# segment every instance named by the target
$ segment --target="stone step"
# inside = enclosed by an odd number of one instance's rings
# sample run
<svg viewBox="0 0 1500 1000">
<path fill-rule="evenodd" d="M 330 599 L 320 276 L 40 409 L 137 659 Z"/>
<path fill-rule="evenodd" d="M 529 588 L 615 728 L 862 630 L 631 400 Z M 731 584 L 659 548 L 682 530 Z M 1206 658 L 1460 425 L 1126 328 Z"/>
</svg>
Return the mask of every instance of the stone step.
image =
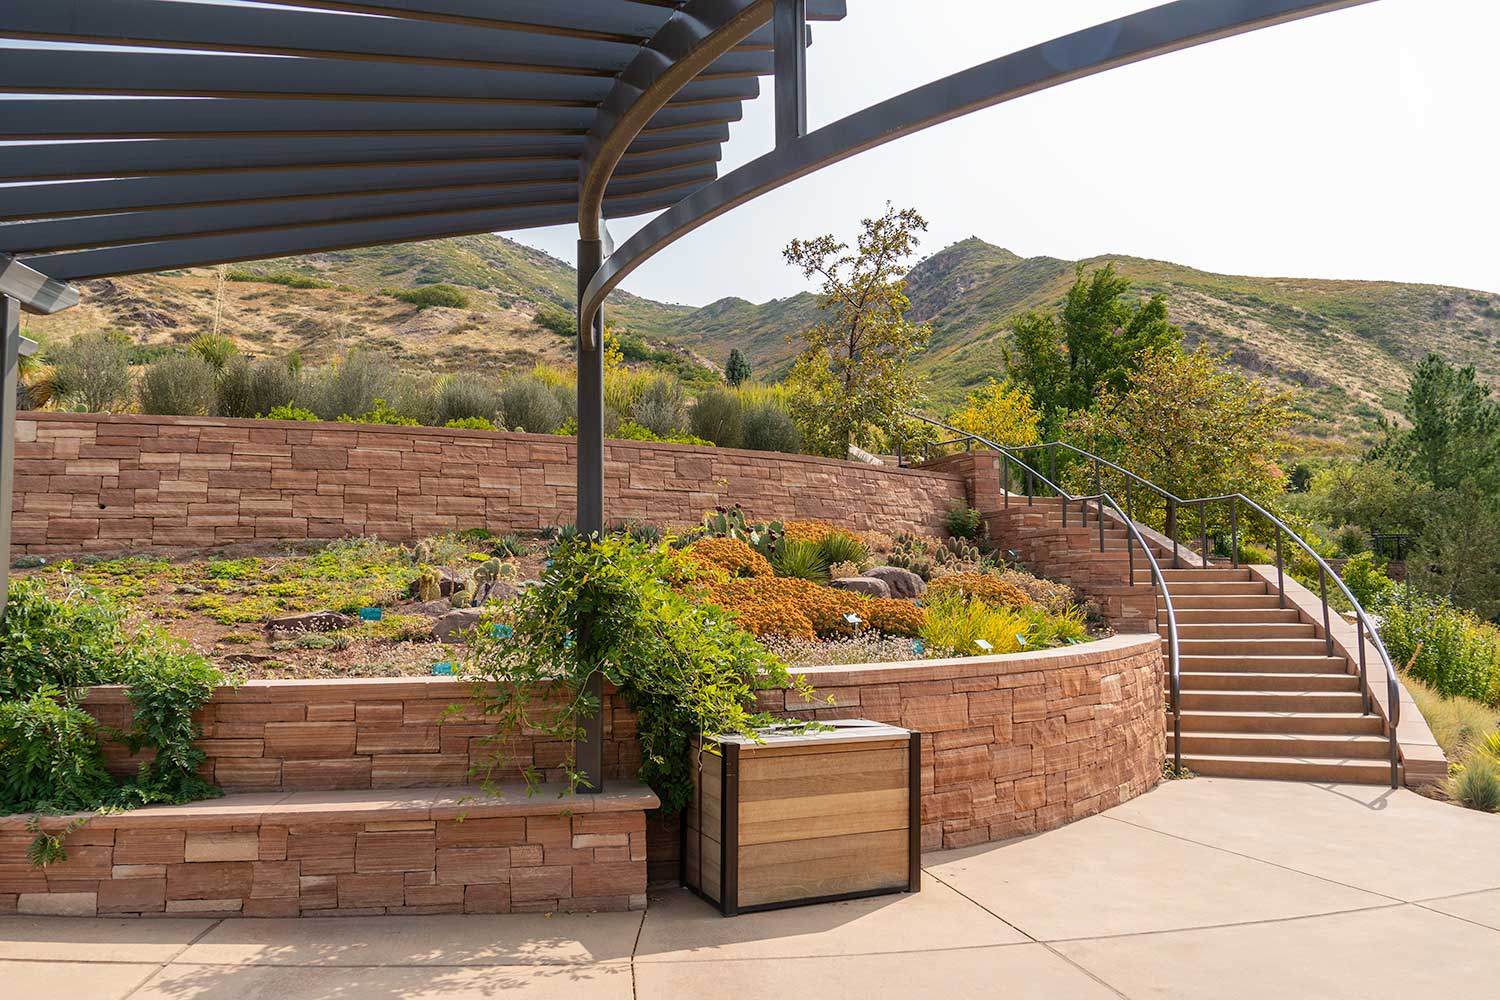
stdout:
<svg viewBox="0 0 1500 1000">
<path fill-rule="evenodd" d="M 1390 779 L 1389 762 L 1347 758 L 1323 757 L 1287 758 L 1198 754 L 1182 755 L 1182 765 L 1200 776 L 1232 777 L 1349 783 L 1386 784 Z"/>
<path fill-rule="evenodd" d="M 1337 713 L 1360 714 L 1363 708 L 1362 699 L 1358 691 L 1341 692 L 1267 690 L 1186 690 L 1182 692 L 1182 711 L 1284 713 Z"/>
<path fill-rule="evenodd" d="M 1163 576 L 1170 588 L 1177 582 L 1189 583 L 1194 582 L 1249 582 L 1251 578 L 1248 570 L 1225 568 L 1163 568 Z M 1137 570 L 1138 582 L 1147 582 L 1149 578 L 1149 571 Z"/>
<path fill-rule="evenodd" d="M 1179 674 L 1183 691 L 1303 691 L 1338 692 L 1359 690 L 1359 677 L 1346 673 L 1311 674 L 1307 673 L 1273 673 L 1242 671 L 1210 672 L 1192 672 L 1184 671 Z"/>
<path fill-rule="evenodd" d="M 1180 723 L 1184 732 L 1241 733 L 1347 734 L 1382 735 L 1384 727 L 1383 720 L 1376 714 L 1365 715 L 1336 712 L 1279 712 L 1184 710 Z M 1173 719 L 1168 715 L 1169 738 Z"/>
<path fill-rule="evenodd" d="M 1233 655 L 1237 656 L 1282 655 L 1327 655 L 1327 644 L 1323 638 L 1182 638 L 1179 642 L 1179 655 Z"/>
<path fill-rule="evenodd" d="M 1214 639 L 1265 640 L 1282 639 L 1317 638 L 1317 629 L 1311 624 L 1298 621 L 1282 622 L 1186 622 L 1178 617 L 1178 635 L 1181 640 Z M 1160 622 L 1158 631 L 1165 637 L 1167 633 L 1166 622 Z"/>
<path fill-rule="evenodd" d="M 1168 585 L 1174 609 L 1180 611 L 1186 609 L 1239 610 L 1254 609 L 1278 609 L 1279 603 L 1277 594 L 1215 594 L 1189 593 L 1178 589 L 1177 585 Z M 1158 607 L 1164 607 L 1164 603 L 1158 596 Z"/>
<path fill-rule="evenodd" d="M 1258 581 L 1189 581 L 1168 582 L 1168 590 L 1175 602 L 1179 596 L 1255 596 L 1268 594 L 1265 585 Z"/>
<path fill-rule="evenodd" d="M 1268 656 L 1252 657 L 1230 656 L 1189 656 L 1179 655 L 1179 669 L 1183 672 L 1216 673 L 1244 672 L 1253 673 L 1298 673 L 1321 674 L 1347 673 L 1347 662 L 1343 657 L 1311 656 Z"/>
<path fill-rule="evenodd" d="M 1181 743 L 1183 754 L 1223 756 L 1267 757 L 1301 759 L 1312 757 L 1324 758 L 1389 760 L 1389 741 L 1380 735 L 1329 733 L 1321 734 L 1184 731 Z M 1169 726 L 1167 737 L 1168 755 L 1172 753 L 1174 738 Z"/>
<path fill-rule="evenodd" d="M 1179 626 L 1191 624 L 1252 624 L 1257 625 L 1287 623 L 1296 623 L 1300 621 L 1300 614 L 1296 609 L 1271 607 L 1261 608 L 1201 608 L 1177 607 L 1174 598 L 1174 610 Z"/>
</svg>

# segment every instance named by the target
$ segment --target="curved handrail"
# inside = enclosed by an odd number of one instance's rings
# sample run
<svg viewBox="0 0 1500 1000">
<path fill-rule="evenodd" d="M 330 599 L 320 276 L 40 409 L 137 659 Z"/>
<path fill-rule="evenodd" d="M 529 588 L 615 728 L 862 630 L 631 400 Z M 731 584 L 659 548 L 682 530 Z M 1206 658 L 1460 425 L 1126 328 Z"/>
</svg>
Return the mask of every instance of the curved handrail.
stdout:
<svg viewBox="0 0 1500 1000">
<path fill-rule="evenodd" d="M 1085 526 L 1087 521 L 1087 503 L 1092 500 L 1098 508 L 1097 520 L 1100 533 L 1100 548 L 1103 552 L 1103 512 L 1106 504 L 1117 514 L 1127 531 L 1126 546 L 1130 581 L 1134 583 L 1134 551 L 1130 543 L 1131 537 L 1139 545 L 1147 560 L 1154 587 L 1161 596 L 1167 620 L 1168 666 L 1170 698 L 1172 708 L 1174 733 L 1173 764 L 1176 771 L 1181 772 L 1181 689 L 1178 626 L 1175 610 L 1161 567 L 1134 520 L 1107 492 L 1084 496 L 1074 496 L 1020 459 L 1014 457 L 1010 450 L 975 434 L 971 434 L 919 414 L 909 412 L 906 416 L 965 435 L 946 443 L 975 442 L 1000 453 L 1027 473 L 1029 478 L 1042 483 L 1058 495 L 1064 502 L 1064 525 L 1068 503 L 1077 501 L 1081 504 Z"/>
<path fill-rule="evenodd" d="M 1096 485 L 1100 480 L 1100 468 L 1108 467 L 1165 499 L 1171 510 L 1182 507 L 1198 507 L 1202 534 L 1200 561 L 1204 569 L 1211 565 L 1208 553 L 1206 519 L 1201 513 L 1208 504 L 1226 503 L 1229 508 L 1231 527 L 1231 565 L 1238 568 L 1239 550 L 1238 508 L 1242 503 L 1268 521 L 1276 529 L 1278 596 L 1285 606 L 1285 562 L 1282 552 L 1283 535 L 1295 542 L 1318 566 L 1325 642 L 1330 656 L 1333 648 L 1327 581 L 1331 578 L 1352 608 L 1355 619 L 1360 683 L 1364 712 L 1369 713 L 1373 697 L 1366 659 L 1366 634 L 1374 645 L 1386 675 L 1387 697 L 1387 716 L 1392 789 L 1399 786 L 1399 744 L 1396 732 L 1400 719 L 1400 690 L 1397 672 L 1375 623 L 1343 580 L 1311 545 L 1274 514 L 1244 494 L 1236 493 L 1188 499 L 1182 498 L 1117 464 L 1066 442 L 1056 441 L 1024 446 L 1001 446 L 922 415 L 908 412 L 904 415 L 966 436 L 946 444 L 969 439 L 1002 453 L 1011 461 L 1030 469 L 1014 455 L 1041 449 L 1064 449 L 1094 464 Z M 1169 532 L 1175 553 L 1178 540 L 1174 525 Z M 1062 493 L 1062 489 L 1043 477 L 1039 477 L 1051 488 Z"/>
</svg>

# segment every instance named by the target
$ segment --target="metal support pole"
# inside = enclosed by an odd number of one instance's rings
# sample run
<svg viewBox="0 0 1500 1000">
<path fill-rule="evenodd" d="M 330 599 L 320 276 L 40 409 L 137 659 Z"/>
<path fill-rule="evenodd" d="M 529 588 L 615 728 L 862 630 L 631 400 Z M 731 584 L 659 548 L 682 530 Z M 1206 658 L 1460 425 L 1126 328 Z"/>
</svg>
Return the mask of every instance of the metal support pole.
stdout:
<svg viewBox="0 0 1500 1000">
<path fill-rule="evenodd" d="M 773 19 L 775 109 L 775 129 L 776 147 L 783 148 L 807 133 L 806 99 L 806 0 L 775 0 Z"/>
<path fill-rule="evenodd" d="M 577 458 L 577 528 L 583 538 L 602 535 L 604 527 L 603 476 L 603 308 L 596 311 L 593 321 L 592 350 L 586 347 L 588 340 L 579 329 L 577 380 L 578 411 Z M 581 735 L 576 746 L 576 767 L 587 779 L 588 785 L 580 790 L 599 793 L 603 788 L 603 676 L 596 672 L 589 680 L 586 693 L 600 708 L 592 716 L 579 720 Z M 577 248 L 580 318 L 583 291 L 603 262 L 603 241 L 580 239 Z M 582 622 L 576 645 L 579 650 L 592 649 L 588 635 L 589 623 Z"/>
<path fill-rule="evenodd" d="M 1323 624 L 1325 632 L 1325 647 L 1326 655 L 1330 657 L 1334 656 L 1334 646 L 1331 631 L 1330 613 L 1327 595 L 1327 572 L 1320 567 L 1319 578 L 1322 607 Z"/>
<path fill-rule="evenodd" d="M 1207 521 L 1205 503 L 1200 501 L 1197 506 L 1198 514 L 1200 521 L 1200 546 L 1201 568 L 1206 569 L 1211 567 L 1208 544 Z"/>
<path fill-rule="evenodd" d="M 1232 494 L 1229 501 L 1230 513 L 1231 537 L 1231 567 L 1237 569 L 1239 565 L 1237 512 L 1237 497 Z"/>
<path fill-rule="evenodd" d="M 1180 568 L 1179 542 L 1177 524 L 1177 509 L 1175 499 L 1168 498 L 1166 502 L 1165 523 L 1166 531 L 1172 542 L 1172 556 L 1174 568 Z"/>
<path fill-rule="evenodd" d="M 1057 483 L 1057 447 L 1055 442 L 1049 445 L 1049 477 L 1053 483 Z"/>
<path fill-rule="evenodd" d="M 3 629 L 9 581 L 16 430 L 16 414 L 21 337 L 19 327 L 21 309 L 18 301 L 10 296 L 0 296 L 0 629 Z"/>
<path fill-rule="evenodd" d="M 1278 608 L 1284 609 L 1286 605 L 1285 596 L 1283 547 L 1282 528 L 1278 523 L 1276 533 L 1276 557 L 1278 588 Z"/>
<path fill-rule="evenodd" d="M 1010 493 L 1009 488 L 1010 482 L 1009 471 L 1010 455 L 1002 453 L 1001 463 L 1002 477 L 1002 502 L 1003 508 L 1008 510 Z"/>
<path fill-rule="evenodd" d="M 1372 698 L 1368 680 L 1365 646 L 1364 618 L 1357 615 L 1356 620 L 1357 639 L 1359 655 L 1359 667 L 1362 698 L 1362 713 L 1368 715 L 1372 712 Z"/>
</svg>

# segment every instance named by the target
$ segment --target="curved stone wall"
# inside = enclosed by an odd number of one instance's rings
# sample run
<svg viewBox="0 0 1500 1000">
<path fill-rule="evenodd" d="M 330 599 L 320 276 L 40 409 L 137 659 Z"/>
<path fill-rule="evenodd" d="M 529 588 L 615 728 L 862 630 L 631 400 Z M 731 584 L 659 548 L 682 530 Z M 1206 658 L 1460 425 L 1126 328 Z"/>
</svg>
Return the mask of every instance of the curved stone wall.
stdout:
<svg viewBox="0 0 1500 1000">
<path fill-rule="evenodd" d="M 1155 635 L 1123 635 L 1071 647 L 1007 655 L 816 668 L 802 671 L 818 693 L 811 707 L 786 691 L 762 694 L 764 709 L 786 716 L 809 718 L 866 718 L 914 729 L 923 733 L 923 844 L 926 849 L 953 848 L 1045 830 L 1116 805 L 1151 788 L 1160 777 L 1165 745 L 1161 643 Z M 483 738 L 494 730 L 475 709 L 449 707 L 469 701 L 470 685 L 454 678 L 414 678 L 250 682 L 219 689 L 201 712 L 206 777 L 230 791 L 397 788 L 464 784 L 470 768 L 494 753 Z M 640 760 L 632 712 L 611 695 L 604 706 L 607 778 L 632 776 Z M 532 766 L 559 779 L 564 746 L 524 736 L 509 746 L 514 758 L 496 779 L 518 778 L 521 766 Z M 122 688 L 95 688 L 84 705 L 108 726 L 128 726 L 129 703 Z M 652 836 L 653 868 L 661 871 L 675 854 L 675 822 Z M 110 753 L 112 767 L 126 773 L 137 764 L 117 746 Z"/>
</svg>

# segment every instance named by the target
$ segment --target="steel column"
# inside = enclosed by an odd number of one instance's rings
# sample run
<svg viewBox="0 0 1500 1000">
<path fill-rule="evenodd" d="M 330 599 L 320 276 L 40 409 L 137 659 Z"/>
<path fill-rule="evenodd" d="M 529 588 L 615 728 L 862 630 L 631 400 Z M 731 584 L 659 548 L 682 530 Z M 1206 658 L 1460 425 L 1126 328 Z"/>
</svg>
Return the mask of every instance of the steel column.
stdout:
<svg viewBox="0 0 1500 1000">
<path fill-rule="evenodd" d="M 19 301 L 9 296 L 0 296 L 0 632 L 3 627 L 8 592 L 8 579 L 11 561 L 10 555 L 16 430 L 16 413 L 20 348 L 21 340 L 19 328 L 21 307 Z"/>
<path fill-rule="evenodd" d="M 603 473 L 603 309 L 593 311 L 593 337 L 585 338 L 579 329 L 577 379 L 578 412 L 577 425 L 577 525 L 580 535 L 586 538 L 602 535 L 604 528 Z M 603 790 L 603 677 L 596 671 L 588 684 L 587 693 L 599 708 L 592 716 L 579 720 L 582 735 L 576 746 L 576 765 L 591 784 L 585 791 L 596 792 Z M 604 255 L 603 241 L 599 239 L 579 239 L 577 246 L 577 274 L 580 299 L 589 281 L 601 265 Z M 587 631 L 590 624 L 583 622 L 576 647 L 581 650 L 590 648 Z"/>
<path fill-rule="evenodd" d="M 806 135 L 806 0 L 775 0 L 773 19 L 774 32 L 775 134 L 777 146 L 785 145 Z"/>
</svg>

